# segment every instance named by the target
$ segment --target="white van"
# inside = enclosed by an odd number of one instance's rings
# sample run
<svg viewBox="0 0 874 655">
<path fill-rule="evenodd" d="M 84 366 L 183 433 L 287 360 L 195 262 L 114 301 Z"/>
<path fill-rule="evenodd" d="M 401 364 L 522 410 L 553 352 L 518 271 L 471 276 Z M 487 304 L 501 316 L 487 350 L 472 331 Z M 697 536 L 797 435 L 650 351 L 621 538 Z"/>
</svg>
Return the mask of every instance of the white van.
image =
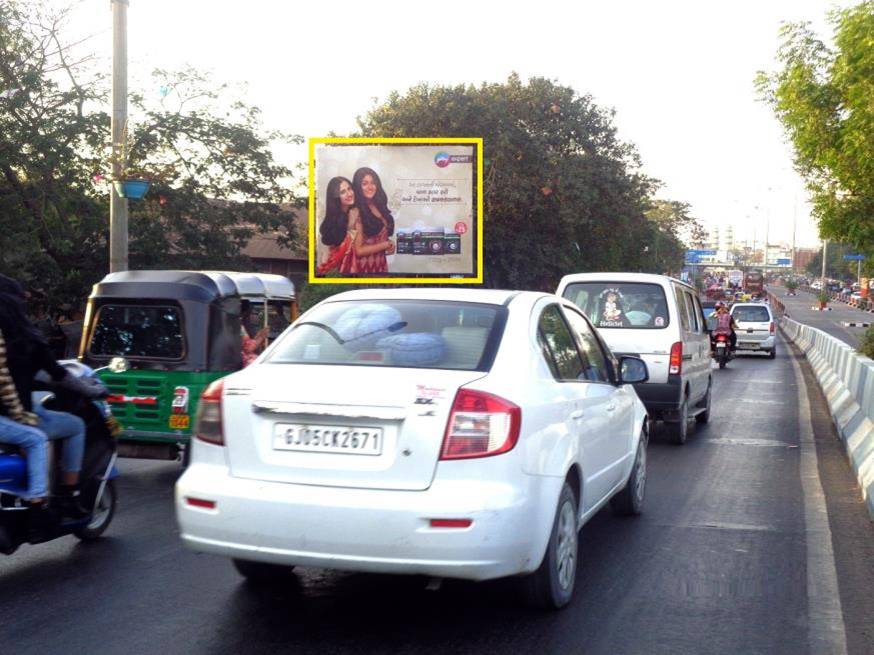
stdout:
<svg viewBox="0 0 874 655">
<path fill-rule="evenodd" d="M 711 361 L 710 338 L 698 294 L 693 287 L 679 280 L 661 275 L 619 272 L 575 273 L 563 277 L 556 292 L 582 309 L 615 355 L 634 355 L 645 360 L 649 373 L 649 382 L 634 385 L 652 419 L 660 419 L 670 424 L 672 437 L 676 443 L 683 444 L 687 437 L 688 419 L 694 416 L 699 424 L 709 421 L 711 398 Z"/>
</svg>

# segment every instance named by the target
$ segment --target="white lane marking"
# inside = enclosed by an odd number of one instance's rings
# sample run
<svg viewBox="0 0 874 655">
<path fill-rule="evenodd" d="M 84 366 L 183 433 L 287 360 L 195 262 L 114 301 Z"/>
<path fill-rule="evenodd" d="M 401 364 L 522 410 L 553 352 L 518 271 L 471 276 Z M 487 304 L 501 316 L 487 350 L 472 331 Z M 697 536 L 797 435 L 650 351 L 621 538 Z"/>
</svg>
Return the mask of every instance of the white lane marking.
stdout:
<svg viewBox="0 0 874 655">
<path fill-rule="evenodd" d="M 799 448 L 797 445 L 777 440 L 769 439 L 745 438 L 713 438 L 702 441 L 706 444 L 729 445 L 742 445 L 766 447 Z"/>
<path fill-rule="evenodd" d="M 806 383 L 799 364 L 793 355 L 790 359 L 798 386 L 798 422 L 801 451 L 800 471 L 803 494 L 806 532 L 808 617 L 808 640 L 812 654 L 843 655 L 847 653 L 845 629 L 826 503 L 818 470 L 816 450 Z"/>
</svg>

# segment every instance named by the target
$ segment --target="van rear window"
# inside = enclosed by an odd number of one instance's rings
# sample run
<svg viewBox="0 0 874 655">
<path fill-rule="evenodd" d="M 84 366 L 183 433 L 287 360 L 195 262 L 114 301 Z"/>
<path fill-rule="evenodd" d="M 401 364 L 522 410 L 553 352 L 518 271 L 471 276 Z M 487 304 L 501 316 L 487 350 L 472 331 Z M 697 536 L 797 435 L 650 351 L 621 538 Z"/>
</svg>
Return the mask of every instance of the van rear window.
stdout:
<svg viewBox="0 0 874 655">
<path fill-rule="evenodd" d="M 184 352 L 184 344 L 181 321 L 181 312 L 177 307 L 169 306 L 104 305 L 99 310 L 89 347 L 90 353 L 96 356 L 119 356 L 141 358 L 170 359 L 181 359 Z"/>
<path fill-rule="evenodd" d="M 670 323 L 667 301 L 663 289 L 660 285 L 649 283 L 630 283 L 609 281 L 570 283 L 564 291 L 564 297 L 577 305 L 597 328 L 602 329 L 618 328 L 657 329 L 666 328 Z"/>
</svg>

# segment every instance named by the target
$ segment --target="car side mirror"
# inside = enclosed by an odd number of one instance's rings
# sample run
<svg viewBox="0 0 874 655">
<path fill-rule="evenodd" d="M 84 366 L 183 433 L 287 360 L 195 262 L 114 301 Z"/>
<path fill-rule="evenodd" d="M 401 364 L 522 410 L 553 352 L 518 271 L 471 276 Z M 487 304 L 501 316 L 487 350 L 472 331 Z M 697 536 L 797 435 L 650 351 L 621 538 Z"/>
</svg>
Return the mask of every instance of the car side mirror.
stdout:
<svg viewBox="0 0 874 655">
<path fill-rule="evenodd" d="M 622 356 L 619 361 L 620 369 L 619 382 L 623 384 L 630 383 L 641 383 L 645 382 L 649 379 L 648 370 L 645 362 L 641 358 L 630 356 Z"/>
</svg>

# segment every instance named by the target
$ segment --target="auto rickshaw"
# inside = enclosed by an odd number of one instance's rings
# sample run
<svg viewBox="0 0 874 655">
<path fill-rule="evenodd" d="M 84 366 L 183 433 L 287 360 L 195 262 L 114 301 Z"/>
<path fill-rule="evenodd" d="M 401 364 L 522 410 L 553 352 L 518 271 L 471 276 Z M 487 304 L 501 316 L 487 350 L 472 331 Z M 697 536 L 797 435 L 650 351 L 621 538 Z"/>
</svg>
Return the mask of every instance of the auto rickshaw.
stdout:
<svg viewBox="0 0 874 655">
<path fill-rule="evenodd" d="M 112 394 L 109 398 L 113 414 L 123 427 L 119 445 L 120 456 L 156 459 L 175 459 L 186 452 L 201 393 L 211 382 L 242 367 L 241 341 L 243 328 L 252 334 L 262 327 L 268 328 L 268 339 L 276 338 L 298 315 L 293 284 L 284 276 L 256 273 L 161 270 L 111 273 L 95 285 L 89 298 L 78 359 L 94 368 L 105 367 L 99 375 Z M 241 309 L 248 302 L 251 325 L 241 325 Z"/>
</svg>

